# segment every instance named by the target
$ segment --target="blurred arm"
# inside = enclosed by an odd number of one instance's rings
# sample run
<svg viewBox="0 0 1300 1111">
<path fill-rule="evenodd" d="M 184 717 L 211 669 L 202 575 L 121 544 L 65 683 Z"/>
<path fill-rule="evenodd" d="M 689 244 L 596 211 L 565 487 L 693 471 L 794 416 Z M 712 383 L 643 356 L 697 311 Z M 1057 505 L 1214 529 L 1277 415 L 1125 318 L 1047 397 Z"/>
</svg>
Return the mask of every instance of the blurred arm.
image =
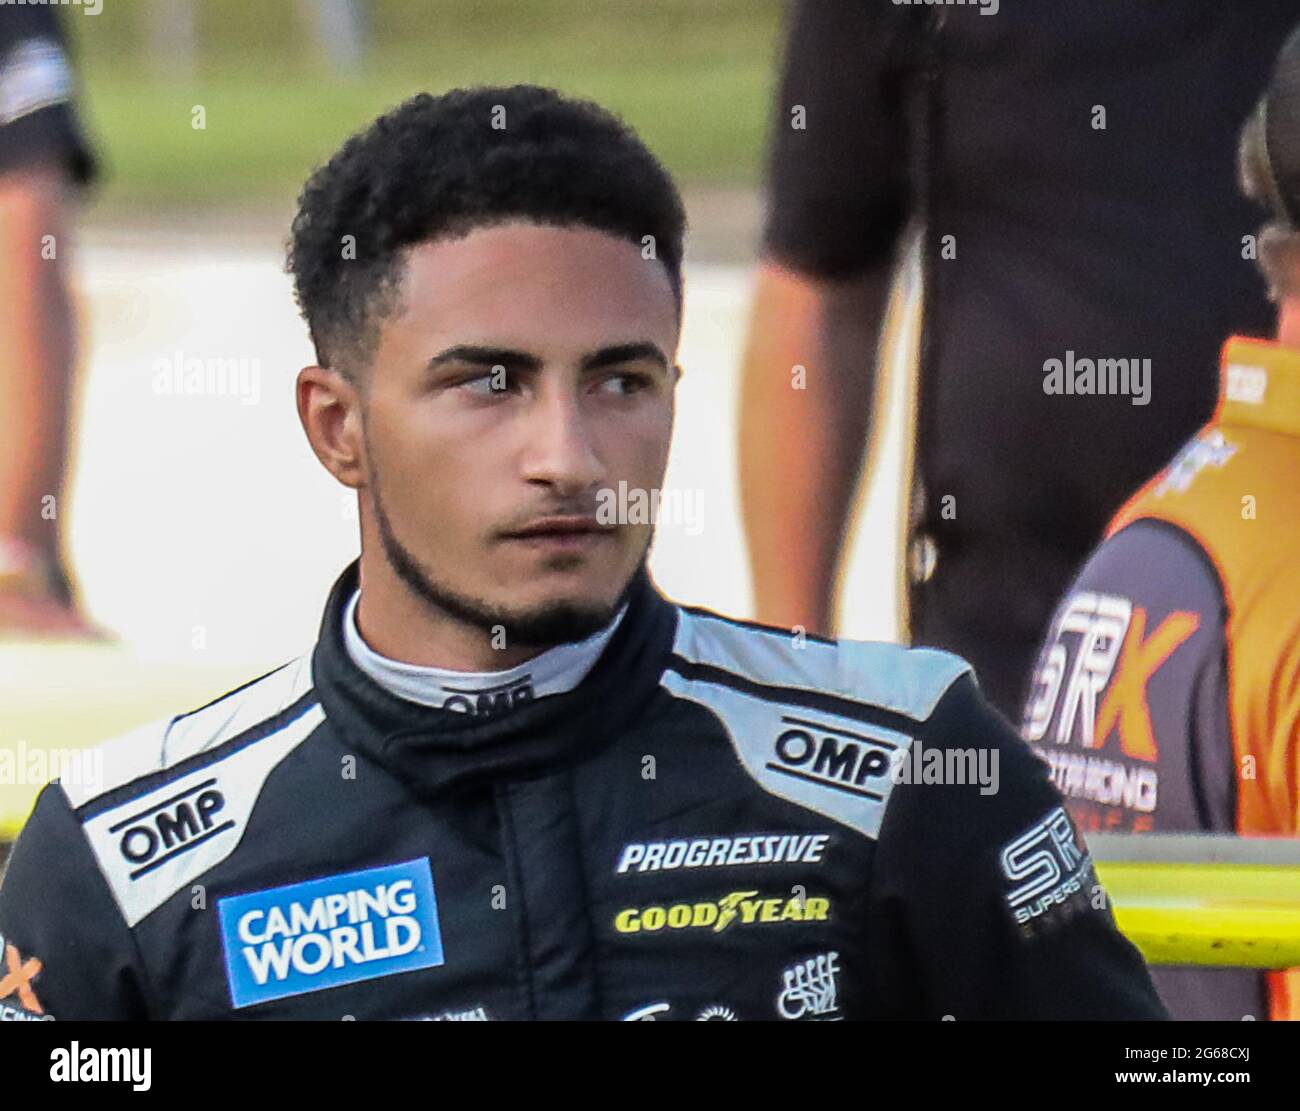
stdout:
<svg viewBox="0 0 1300 1111">
<path fill-rule="evenodd" d="M 770 202 L 742 377 L 740 419 L 741 488 L 757 615 L 761 621 L 825 633 L 830 631 L 834 578 L 871 422 L 877 343 L 897 243 L 910 209 L 905 115 L 902 109 L 912 20 L 907 9 L 857 0 L 801 0 L 791 6 L 781 72 L 772 115 L 767 180 Z"/>
<path fill-rule="evenodd" d="M 750 559 L 756 615 L 759 621 L 825 634 L 831 631 L 835 574 L 854 500 L 872 418 L 878 336 L 889 289 L 890 267 L 878 265 L 851 279 L 830 280 L 804 276 L 767 260 L 759 270 L 742 373 L 740 431 L 741 494 Z"/>
</svg>

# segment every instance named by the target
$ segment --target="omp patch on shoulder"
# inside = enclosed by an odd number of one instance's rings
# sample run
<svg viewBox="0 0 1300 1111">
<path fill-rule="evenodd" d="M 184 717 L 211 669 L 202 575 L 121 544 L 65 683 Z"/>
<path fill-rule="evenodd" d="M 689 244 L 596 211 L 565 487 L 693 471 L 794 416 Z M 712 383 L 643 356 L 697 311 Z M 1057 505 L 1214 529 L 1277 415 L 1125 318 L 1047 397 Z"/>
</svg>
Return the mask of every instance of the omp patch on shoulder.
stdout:
<svg viewBox="0 0 1300 1111">
<path fill-rule="evenodd" d="M 1080 847 L 1073 824 L 1065 808 L 1058 806 L 1004 846 L 999 855 L 999 863 L 1006 883 L 1005 898 L 1015 922 L 1027 936 L 1070 917 L 1090 904 L 1095 873 L 1090 853 Z"/>
<path fill-rule="evenodd" d="M 748 773 L 765 791 L 855 829 L 873 839 L 878 835 L 887 801 L 894 785 L 890 772 L 892 761 L 904 755 L 912 743 L 910 735 L 829 713 L 789 706 L 715 683 L 689 680 L 670 670 L 660 679 L 664 687 L 678 697 L 694 701 L 713 711 L 724 727 L 739 758 Z"/>
<path fill-rule="evenodd" d="M 693 611 L 681 611 L 673 658 L 660 683 L 673 694 L 706 706 L 720 719 L 743 766 L 764 790 L 877 838 L 894 781 L 890 771 L 906 755 L 914 740 L 908 724 L 924 722 L 953 682 L 971 669 L 965 661 L 944 652 L 859 642 L 798 641 L 792 634 Z"/>
<path fill-rule="evenodd" d="M 430 862 L 424 858 L 220 899 L 218 905 L 228 984 L 235 1009 L 357 982 L 443 965 L 444 958 Z"/>
<path fill-rule="evenodd" d="M 185 886 L 233 853 L 243 837 L 245 826 L 265 782 L 276 766 L 324 721 L 324 711 L 314 703 L 279 728 L 242 745 L 237 740 L 225 754 L 220 749 L 175 768 L 174 773 L 147 780 L 151 787 L 109 807 L 91 807 L 91 815 L 82 819 L 83 830 L 103 874 L 128 926 L 134 926 Z"/>
</svg>

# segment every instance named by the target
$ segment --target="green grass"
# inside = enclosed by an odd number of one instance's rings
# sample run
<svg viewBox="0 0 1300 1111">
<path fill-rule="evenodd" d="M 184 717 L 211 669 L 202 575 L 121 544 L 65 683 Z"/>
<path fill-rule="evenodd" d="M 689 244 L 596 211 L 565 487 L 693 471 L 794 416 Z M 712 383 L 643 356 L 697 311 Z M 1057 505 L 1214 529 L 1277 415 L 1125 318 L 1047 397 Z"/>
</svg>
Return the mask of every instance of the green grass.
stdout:
<svg viewBox="0 0 1300 1111">
<path fill-rule="evenodd" d="M 475 5 L 459 0 L 380 0 L 373 53 L 362 75 L 349 81 L 320 71 L 295 28 L 291 6 L 235 0 L 205 0 L 200 23 L 202 51 L 193 77 L 166 75 L 148 61 L 137 12 L 106 4 L 102 16 L 67 19 L 78 39 L 90 128 L 109 173 L 101 199 L 114 207 L 292 200 L 309 170 L 330 155 L 345 136 L 386 108 L 422 89 L 436 92 L 464 84 L 536 82 L 599 101 L 632 124 L 683 185 L 754 185 L 759 177 L 775 71 L 781 9 L 767 0 L 702 0 L 631 4 L 624 0 L 488 0 Z M 206 110 L 205 130 L 190 124 L 195 104 Z"/>
</svg>

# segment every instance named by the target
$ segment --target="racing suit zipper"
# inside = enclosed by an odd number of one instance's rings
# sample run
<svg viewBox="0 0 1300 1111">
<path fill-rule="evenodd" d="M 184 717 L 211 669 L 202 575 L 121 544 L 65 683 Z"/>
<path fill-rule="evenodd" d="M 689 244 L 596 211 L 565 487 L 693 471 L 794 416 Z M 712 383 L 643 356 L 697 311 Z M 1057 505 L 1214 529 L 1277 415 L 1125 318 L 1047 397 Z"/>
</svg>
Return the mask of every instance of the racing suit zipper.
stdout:
<svg viewBox="0 0 1300 1111">
<path fill-rule="evenodd" d="M 595 945 L 585 877 L 582 873 L 579 830 L 570 773 L 565 769 L 542 778 L 496 784 L 495 791 L 510 885 L 506 902 L 515 923 L 516 956 L 529 1019 L 597 1019 L 601 1017 L 594 962 Z"/>
</svg>

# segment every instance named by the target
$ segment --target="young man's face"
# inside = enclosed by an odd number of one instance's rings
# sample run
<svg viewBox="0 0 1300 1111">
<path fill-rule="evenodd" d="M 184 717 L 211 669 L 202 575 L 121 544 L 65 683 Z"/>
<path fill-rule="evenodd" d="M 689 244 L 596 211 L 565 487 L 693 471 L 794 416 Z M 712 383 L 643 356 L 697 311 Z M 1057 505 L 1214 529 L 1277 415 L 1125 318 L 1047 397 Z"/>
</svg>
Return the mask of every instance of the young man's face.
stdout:
<svg viewBox="0 0 1300 1111">
<path fill-rule="evenodd" d="M 516 222 L 473 231 L 463 238 L 422 244 L 410 250 L 397 311 L 385 322 L 361 392 L 367 463 L 363 508 L 372 515 L 389 562 L 416 594 L 458 617 L 484 627 L 503 624 L 516 642 L 543 644 L 584 637 L 607 622 L 650 545 L 652 525 L 599 521 L 600 490 L 656 490 L 662 482 L 671 437 L 678 329 L 673 292 L 663 263 L 645 259 L 635 244 L 592 229 Z"/>
</svg>

